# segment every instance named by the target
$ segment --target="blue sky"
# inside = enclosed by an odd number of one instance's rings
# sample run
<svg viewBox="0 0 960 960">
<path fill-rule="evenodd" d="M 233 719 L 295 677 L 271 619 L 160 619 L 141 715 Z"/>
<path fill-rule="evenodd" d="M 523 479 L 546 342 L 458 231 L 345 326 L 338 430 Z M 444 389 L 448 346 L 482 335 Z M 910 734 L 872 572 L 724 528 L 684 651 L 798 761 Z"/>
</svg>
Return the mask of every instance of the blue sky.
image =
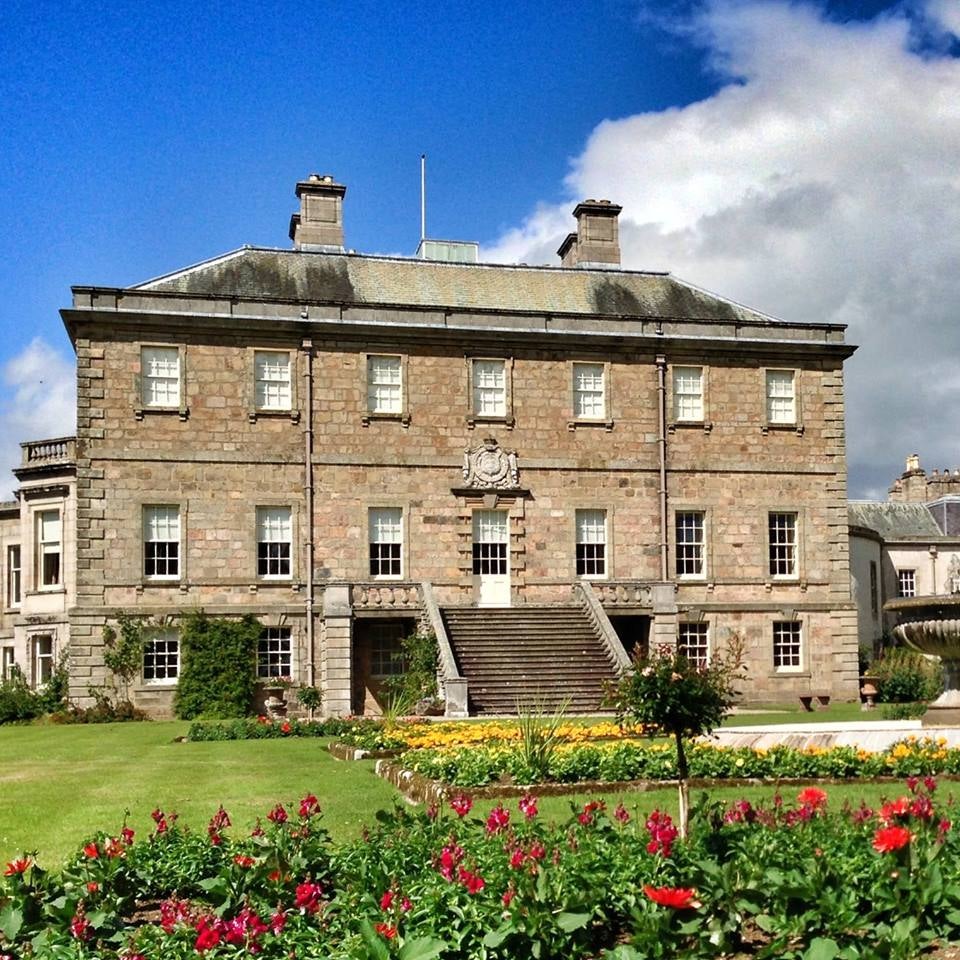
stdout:
<svg viewBox="0 0 960 960">
<path fill-rule="evenodd" d="M 899 327 L 879 324 L 878 312 L 902 325 L 910 278 L 934 277 L 937 304 L 952 294 L 940 275 L 955 264 L 956 247 L 925 242 L 954 228 L 958 181 L 922 172 L 953 161 L 960 117 L 937 103 L 939 92 L 960 94 L 956 70 L 958 1 L 789 3 L 773 1 L 536 3 L 144 3 L 8 1 L 0 7 L 0 279 L 0 371 L 6 387 L 0 406 L 0 471 L 10 464 L 18 438 L 71 431 L 70 347 L 57 315 L 74 283 L 125 286 L 248 243 L 286 247 L 294 183 L 311 171 L 331 173 L 347 185 L 346 245 L 364 252 L 414 253 L 419 231 L 419 154 L 428 154 L 428 234 L 480 241 L 491 257 L 542 262 L 576 199 L 589 190 L 625 205 L 624 259 L 631 267 L 665 269 L 784 318 L 850 321 L 854 341 L 881 340 L 862 366 L 848 369 L 852 493 L 875 493 L 901 469 L 901 457 L 914 450 L 960 464 L 956 442 L 929 429 L 929 413 L 960 396 L 960 383 L 939 375 L 940 392 L 905 386 L 888 339 Z M 926 252 L 893 287 L 856 302 L 858 283 L 875 286 L 890 270 L 853 271 L 873 258 L 903 264 L 905 251 L 890 239 L 912 228 L 914 211 L 928 225 L 915 236 Z M 912 305 L 911 324 L 931 327 L 915 364 L 960 357 L 952 320 Z M 880 164 L 899 144 L 922 155 L 909 166 L 910 190 L 894 199 L 882 187 Z M 896 93 L 871 103 L 868 56 L 889 74 L 904 71 Z M 833 257 L 818 259 L 826 229 L 852 267 L 845 287 Z M 906 419 L 894 441 L 869 427 L 892 408 Z M 809 136 L 829 139 L 828 161 L 811 168 Z M 816 104 L 825 130 L 810 130 L 809 105 Z M 880 132 L 864 119 L 883 109 Z M 888 213 L 891 200 L 902 203 L 899 218 Z"/>
</svg>

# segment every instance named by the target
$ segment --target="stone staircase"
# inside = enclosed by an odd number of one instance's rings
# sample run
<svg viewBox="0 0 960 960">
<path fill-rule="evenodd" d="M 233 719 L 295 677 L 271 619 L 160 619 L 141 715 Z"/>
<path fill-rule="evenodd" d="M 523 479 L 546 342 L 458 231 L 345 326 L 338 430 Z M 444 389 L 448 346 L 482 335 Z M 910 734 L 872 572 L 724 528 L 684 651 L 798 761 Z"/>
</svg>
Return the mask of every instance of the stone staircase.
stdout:
<svg viewBox="0 0 960 960">
<path fill-rule="evenodd" d="M 518 708 L 555 710 L 566 702 L 566 712 L 581 714 L 601 711 L 606 682 L 617 679 L 616 663 L 581 607 L 553 605 L 502 608 L 445 607 L 442 616 L 460 671 L 468 680 L 470 715 L 516 714 Z"/>
</svg>

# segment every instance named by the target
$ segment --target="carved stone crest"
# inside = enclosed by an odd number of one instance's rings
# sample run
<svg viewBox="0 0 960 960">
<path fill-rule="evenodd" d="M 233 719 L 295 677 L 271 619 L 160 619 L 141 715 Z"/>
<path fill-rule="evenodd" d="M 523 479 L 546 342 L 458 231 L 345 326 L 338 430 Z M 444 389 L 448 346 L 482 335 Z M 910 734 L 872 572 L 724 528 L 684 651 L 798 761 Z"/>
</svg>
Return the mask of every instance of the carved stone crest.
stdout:
<svg viewBox="0 0 960 960">
<path fill-rule="evenodd" d="M 464 451 L 463 470 L 463 479 L 468 487 L 484 489 L 514 489 L 519 487 L 519 472 L 516 452 L 503 450 L 493 437 L 483 439 L 482 445 L 474 449 L 468 448 Z"/>
</svg>

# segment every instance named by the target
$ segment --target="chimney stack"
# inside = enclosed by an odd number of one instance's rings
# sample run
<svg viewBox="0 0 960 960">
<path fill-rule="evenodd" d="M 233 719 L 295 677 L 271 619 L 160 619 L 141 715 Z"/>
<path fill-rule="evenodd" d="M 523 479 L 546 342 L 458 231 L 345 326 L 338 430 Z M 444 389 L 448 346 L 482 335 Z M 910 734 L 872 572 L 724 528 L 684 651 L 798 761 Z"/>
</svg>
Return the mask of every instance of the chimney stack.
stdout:
<svg viewBox="0 0 960 960">
<path fill-rule="evenodd" d="M 291 216 L 289 234 L 295 249 L 344 253 L 343 238 L 343 200 L 346 190 L 345 186 L 336 182 L 332 176 L 313 173 L 307 179 L 296 184 L 296 194 L 301 204 L 300 212 Z"/>
<path fill-rule="evenodd" d="M 568 235 L 557 251 L 564 267 L 575 267 L 599 269 L 617 269 L 620 265 L 620 253 L 618 219 L 622 207 L 607 200 L 597 200 L 589 199 L 578 204 L 572 213 L 577 218 L 577 232 Z"/>
</svg>

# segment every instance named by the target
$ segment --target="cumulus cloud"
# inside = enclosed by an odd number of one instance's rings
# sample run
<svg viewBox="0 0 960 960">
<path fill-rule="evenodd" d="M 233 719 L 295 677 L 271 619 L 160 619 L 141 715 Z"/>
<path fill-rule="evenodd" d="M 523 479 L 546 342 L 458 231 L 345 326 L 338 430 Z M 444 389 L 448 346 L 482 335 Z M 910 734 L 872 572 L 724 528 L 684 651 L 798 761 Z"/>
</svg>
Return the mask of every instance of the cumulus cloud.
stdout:
<svg viewBox="0 0 960 960">
<path fill-rule="evenodd" d="M 851 497 L 884 492 L 910 452 L 918 452 L 927 468 L 960 465 L 960 443 L 952 414 L 960 406 L 960 60 L 951 55 L 960 32 L 960 5 L 954 0 L 930 0 L 910 15 L 895 11 L 864 22 L 834 23 L 816 6 L 768 0 L 715 0 L 678 27 L 703 46 L 722 81 L 715 95 L 687 106 L 602 122 L 593 132 L 567 177 L 568 202 L 541 207 L 484 253 L 486 259 L 556 263 L 555 249 L 573 226 L 570 210 L 575 199 L 605 196 L 623 205 L 620 238 L 626 267 L 664 270 L 786 320 L 848 323 L 848 339 L 861 347 L 846 367 L 848 446 Z"/>
<path fill-rule="evenodd" d="M 4 392 L 0 407 L 0 496 L 7 499 L 17 482 L 10 471 L 21 463 L 20 441 L 66 436 L 75 433 L 75 371 L 73 358 L 64 356 L 41 338 L 35 338 L 19 353 L 6 362 L 0 371 Z"/>
</svg>

